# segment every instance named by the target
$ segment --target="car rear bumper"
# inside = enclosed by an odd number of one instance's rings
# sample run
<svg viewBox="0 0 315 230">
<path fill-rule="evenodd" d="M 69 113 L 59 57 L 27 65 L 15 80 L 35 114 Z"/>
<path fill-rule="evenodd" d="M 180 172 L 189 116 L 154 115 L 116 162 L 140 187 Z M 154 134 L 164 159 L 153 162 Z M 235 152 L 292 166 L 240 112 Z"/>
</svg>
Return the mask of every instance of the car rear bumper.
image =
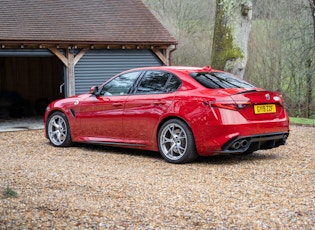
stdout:
<svg viewBox="0 0 315 230">
<path fill-rule="evenodd" d="M 221 150 L 213 150 L 209 149 L 202 153 L 198 153 L 202 156 L 222 155 L 233 154 L 249 154 L 255 151 L 262 149 L 270 149 L 278 147 L 286 144 L 287 139 L 289 135 L 289 132 L 278 132 L 276 133 L 260 134 L 256 135 L 244 136 L 238 136 L 233 138 L 225 143 L 221 148 Z"/>
<path fill-rule="evenodd" d="M 260 149 L 271 149 L 277 147 L 281 145 L 285 145 L 288 137 L 289 136 L 289 132 L 280 132 L 278 133 L 272 133 L 257 135 L 247 136 L 243 136 L 237 137 L 232 139 L 222 146 L 222 151 L 216 151 L 215 154 L 224 154 L 245 153 L 250 153 L 256 151 Z"/>
<path fill-rule="evenodd" d="M 208 127 L 207 129 L 203 129 L 203 136 L 198 140 L 202 140 L 202 143 L 198 142 L 196 146 L 198 151 L 199 155 L 204 156 L 208 156 L 222 154 L 247 153 L 253 152 L 262 149 L 269 149 L 277 147 L 285 144 L 287 139 L 289 135 L 289 127 L 287 121 L 281 121 L 279 122 L 259 122 L 247 124 L 222 125 L 212 126 Z"/>
</svg>

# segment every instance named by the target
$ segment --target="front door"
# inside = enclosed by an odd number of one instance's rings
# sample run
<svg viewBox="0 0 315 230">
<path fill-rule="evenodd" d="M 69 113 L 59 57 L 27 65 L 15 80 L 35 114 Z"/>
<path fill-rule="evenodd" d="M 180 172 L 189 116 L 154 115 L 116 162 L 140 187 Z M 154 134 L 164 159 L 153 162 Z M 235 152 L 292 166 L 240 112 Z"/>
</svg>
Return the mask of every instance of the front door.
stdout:
<svg viewBox="0 0 315 230">
<path fill-rule="evenodd" d="M 123 142 L 124 138 L 122 123 L 125 103 L 131 89 L 139 75 L 139 72 L 133 72 L 127 73 L 114 78 L 100 88 L 99 95 L 92 95 L 82 103 L 81 101 L 80 111 L 77 117 L 80 120 L 82 133 L 86 134 L 85 135 L 84 139 L 88 141 L 109 142 Z"/>
<path fill-rule="evenodd" d="M 80 107 L 80 111 L 77 117 L 80 121 L 81 125 L 81 132 L 84 133 L 84 139 L 87 141 L 111 141 L 118 142 L 122 141 L 123 136 L 122 131 L 122 117 L 126 96 L 95 96 L 93 95 L 81 103 Z"/>
</svg>

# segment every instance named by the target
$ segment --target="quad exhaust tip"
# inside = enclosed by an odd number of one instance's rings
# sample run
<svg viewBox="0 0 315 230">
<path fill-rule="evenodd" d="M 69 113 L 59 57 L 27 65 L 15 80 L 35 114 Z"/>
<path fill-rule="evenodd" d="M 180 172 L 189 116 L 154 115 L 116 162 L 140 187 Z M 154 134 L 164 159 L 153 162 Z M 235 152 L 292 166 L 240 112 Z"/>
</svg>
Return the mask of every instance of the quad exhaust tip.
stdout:
<svg viewBox="0 0 315 230">
<path fill-rule="evenodd" d="M 241 149 L 242 148 L 246 148 L 248 146 L 249 142 L 248 140 L 244 139 L 243 140 L 239 140 L 233 143 L 231 147 L 232 148 L 235 150 Z"/>
<path fill-rule="evenodd" d="M 231 140 L 222 147 L 222 152 L 227 153 L 242 153 L 247 151 L 252 152 L 256 151 L 260 149 L 269 149 L 273 148 L 278 147 L 281 145 L 285 145 L 287 141 L 289 134 L 290 133 L 277 133 L 273 134 L 263 135 L 259 135 L 248 137 L 242 137 Z"/>
</svg>

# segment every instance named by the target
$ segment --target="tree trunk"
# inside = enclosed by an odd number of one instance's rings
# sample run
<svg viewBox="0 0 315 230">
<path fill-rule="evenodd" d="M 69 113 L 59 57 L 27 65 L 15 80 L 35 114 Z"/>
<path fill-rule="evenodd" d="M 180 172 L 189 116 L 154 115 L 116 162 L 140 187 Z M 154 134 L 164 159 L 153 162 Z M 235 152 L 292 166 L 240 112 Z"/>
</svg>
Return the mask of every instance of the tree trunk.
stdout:
<svg viewBox="0 0 315 230">
<path fill-rule="evenodd" d="M 315 0 L 309 0 L 311 10 L 312 14 L 313 21 L 314 35 L 313 33 L 314 37 L 314 41 L 315 39 Z"/>
<path fill-rule="evenodd" d="M 311 59 L 309 59 L 307 63 L 308 70 L 307 77 L 307 112 L 306 117 L 309 118 L 312 114 L 313 91 L 313 77 L 314 73 L 312 70 L 312 63 L 315 61 Z M 310 4 L 311 11 L 312 15 L 314 32 L 314 42 L 315 40 L 315 0 L 309 0 Z"/>
<path fill-rule="evenodd" d="M 305 117 L 308 118 L 312 115 L 312 104 L 313 96 L 312 98 L 313 90 L 313 85 L 312 68 L 312 62 L 313 62 L 310 58 L 307 62 L 307 68 L 306 83 L 307 92 L 306 93 L 306 112 Z"/>
<path fill-rule="evenodd" d="M 252 12 L 252 0 L 242 0 L 238 1 L 232 0 L 216 0 L 216 17 L 211 58 L 211 66 L 214 68 L 224 70 L 232 73 L 242 78 L 244 74 L 248 56 L 247 52 L 249 36 L 250 35 Z"/>
</svg>

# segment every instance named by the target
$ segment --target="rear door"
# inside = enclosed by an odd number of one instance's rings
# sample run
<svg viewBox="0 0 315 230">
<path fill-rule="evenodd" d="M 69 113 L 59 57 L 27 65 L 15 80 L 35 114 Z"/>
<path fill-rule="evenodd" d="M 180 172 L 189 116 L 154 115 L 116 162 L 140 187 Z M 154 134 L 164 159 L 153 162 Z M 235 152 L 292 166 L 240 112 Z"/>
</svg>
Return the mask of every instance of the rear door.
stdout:
<svg viewBox="0 0 315 230">
<path fill-rule="evenodd" d="M 162 71 L 147 71 L 141 79 L 133 93 L 128 98 L 125 105 L 125 109 L 123 121 L 123 130 L 125 134 L 126 142 L 143 145 L 152 145 L 155 141 L 155 130 L 162 116 L 167 113 L 173 101 L 175 95 L 175 91 L 180 87 L 181 81 L 175 76 L 173 74 Z"/>
</svg>

